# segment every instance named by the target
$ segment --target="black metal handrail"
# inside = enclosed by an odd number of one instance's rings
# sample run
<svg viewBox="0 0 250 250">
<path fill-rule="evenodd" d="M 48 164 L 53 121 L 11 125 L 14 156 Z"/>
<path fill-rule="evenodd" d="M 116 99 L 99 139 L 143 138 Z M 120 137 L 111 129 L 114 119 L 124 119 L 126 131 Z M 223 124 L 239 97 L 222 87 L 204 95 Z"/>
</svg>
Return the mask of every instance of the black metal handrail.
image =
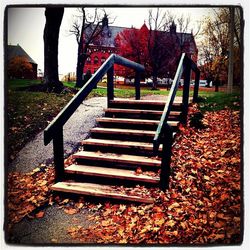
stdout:
<svg viewBox="0 0 250 250">
<path fill-rule="evenodd" d="M 183 63 L 185 55 L 184 53 L 183 53 L 180 60 L 174 79 L 168 96 L 167 99 L 162 115 L 155 134 L 153 141 L 154 152 L 157 152 L 159 147 L 161 134 L 162 134 L 164 124 L 167 122 L 172 106 L 179 84 L 183 71 Z"/>
<path fill-rule="evenodd" d="M 182 101 L 182 115 L 181 122 L 186 123 L 187 119 L 189 99 L 189 92 L 190 84 L 191 70 L 195 71 L 195 83 L 193 97 L 193 102 L 196 102 L 198 97 L 199 82 L 200 72 L 198 68 L 194 62 L 184 53 L 182 53 L 175 76 L 165 105 L 164 109 L 153 140 L 153 146 L 154 154 L 157 155 L 158 153 L 159 146 L 163 138 L 162 161 L 161 165 L 160 184 L 161 188 L 164 189 L 168 188 L 169 182 L 170 167 L 171 155 L 171 150 L 173 139 L 173 131 L 171 126 L 167 123 L 174 101 L 176 95 L 180 80 L 184 73 L 184 81 Z"/>
<path fill-rule="evenodd" d="M 135 93 L 136 99 L 140 99 L 140 73 L 144 71 L 144 66 L 112 53 L 109 57 L 95 73 L 78 92 L 71 100 L 54 119 L 46 128 L 44 131 L 44 143 L 45 145 L 49 144 L 52 139 L 53 141 L 54 161 L 56 173 L 55 177 L 57 181 L 62 180 L 64 176 L 64 160 L 63 137 L 63 127 L 64 125 L 72 115 L 82 102 L 89 94 L 96 85 L 107 72 L 107 95 L 108 103 L 114 99 L 114 86 L 113 82 L 114 70 L 114 64 L 122 65 L 123 66 L 128 67 L 136 71 L 135 80 Z"/>
</svg>

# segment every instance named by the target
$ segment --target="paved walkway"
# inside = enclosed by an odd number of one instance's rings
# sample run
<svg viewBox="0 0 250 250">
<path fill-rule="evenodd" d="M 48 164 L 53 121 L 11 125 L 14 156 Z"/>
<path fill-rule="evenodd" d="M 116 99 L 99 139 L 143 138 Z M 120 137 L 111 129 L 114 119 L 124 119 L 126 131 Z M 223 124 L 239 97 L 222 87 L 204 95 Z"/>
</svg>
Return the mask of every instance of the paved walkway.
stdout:
<svg viewBox="0 0 250 250">
<path fill-rule="evenodd" d="M 66 155 L 71 153 L 78 147 L 80 142 L 87 137 L 91 128 L 95 126 L 95 118 L 103 115 L 103 108 L 106 108 L 107 98 L 105 97 L 96 97 L 87 100 L 82 103 L 76 111 L 67 122 L 64 127 L 64 148 Z M 52 142 L 48 145 L 44 147 L 43 138 L 43 131 L 35 137 L 35 139 L 25 145 L 25 146 L 18 154 L 16 158 L 10 165 L 8 169 L 10 172 L 13 171 L 23 172 L 23 173 L 32 171 L 35 168 L 42 163 L 48 163 L 52 161 L 53 157 L 53 151 Z"/>
</svg>

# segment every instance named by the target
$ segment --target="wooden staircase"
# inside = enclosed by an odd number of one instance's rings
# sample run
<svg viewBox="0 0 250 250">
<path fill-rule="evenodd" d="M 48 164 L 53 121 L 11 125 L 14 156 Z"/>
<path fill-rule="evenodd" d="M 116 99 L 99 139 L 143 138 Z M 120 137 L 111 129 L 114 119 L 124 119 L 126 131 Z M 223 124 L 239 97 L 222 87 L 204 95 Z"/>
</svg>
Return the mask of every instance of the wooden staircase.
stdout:
<svg viewBox="0 0 250 250">
<path fill-rule="evenodd" d="M 161 161 L 162 145 L 160 145 L 157 157 L 153 153 L 153 144 L 152 142 L 166 102 L 149 100 L 114 99 L 110 101 L 109 108 L 105 109 L 105 116 L 97 119 L 97 127 L 91 129 L 91 137 L 81 142 L 84 150 L 73 154 L 73 164 L 65 168 L 65 178 L 52 186 L 51 189 L 55 191 L 110 198 L 149 203 L 153 202 L 152 197 L 145 197 L 124 191 L 119 187 L 132 187 L 138 185 L 148 186 L 159 185 L 159 171 L 161 168 Z M 181 114 L 181 103 L 174 103 L 173 109 L 170 113 L 168 124 L 177 132 Z"/>
<path fill-rule="evenodd" d="M 147 100 L 140 100 L 140 76 L 145 70 L 144 66 L 113 53 L 92 76 L 71 100 L 46 128 L 44 132 L 44 144 L 48 145 L 53 140 L 54 163 L 55 169 L 55 184 L 50 188 L 54 191 L 125 200 L 148 203 L 155 202 L 145 187 L 154 185 L 164 190 L 168 189 L 169 181 L 172 143 L 174 134 L 178 129 L 178 125 L 180 121 L 185 124 L 187 120 L 191 71 L 195 71 L 195 82 L 193 94 L 193 103 L 198 99 L 198 93 L 200 72 L 196 65 L 189 57 L 182 53 L 170 91 L 165 101 Z M 97 127 L 90 130 L 91 134 L 89 138 L 81 142 L 84 150 L 74 153 L 72 164 L 68 166 L 64 163 L 63 129 L 64 125 L 105 74 L 107 75 L 107 99 L 108 107 L 105 111 L 105 117 L 96 119 Z M 135 88 L 135 100 L 125 99 L 116 99 L 114 93 L 114 68 L 115 64 L 135 70 L 134 84 Z M 184 79 L 182 91 L 181 103 L 175 102 L 178 88 L 182 76 Z M 140 184 L 140 189 L 135 185 Z"/>
</svg>

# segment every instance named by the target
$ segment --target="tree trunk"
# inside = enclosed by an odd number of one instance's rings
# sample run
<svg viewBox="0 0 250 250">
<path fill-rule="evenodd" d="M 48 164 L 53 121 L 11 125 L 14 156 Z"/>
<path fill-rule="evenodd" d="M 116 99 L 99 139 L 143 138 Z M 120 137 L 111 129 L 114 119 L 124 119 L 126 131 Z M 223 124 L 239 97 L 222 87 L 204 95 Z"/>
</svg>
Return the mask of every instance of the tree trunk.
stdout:
<svg viewBox="0 0 250 250">
<path fill-rule="evenodd" d="M 49 92 L 61 92 L 63 88 L 63 84 L 59 81 L 58 72 L 58 46 L 59 32 L 62 19 L 63 18 L 64 8 L 60 7 L 57 8 L 47 7 L 45 11 L 46 21 L 43 37 L 44 39 L 44 83 L 46 87 Z"/>
<path fill-rule="evenodd" d="M 77 61 L 76 76 L 76 83 L 75 87 L 77 88 L 81 88 L 83 85 L 83 67 L 84 67 L 83 63 L 83 59 L 80 53 L 78 51 Z"/>
<path fill-rule="evenodd" d="M 234 46 L 233 47 L 234 39 L 234 7 L 230 7 L 230 15 L 229 32 L 229 57 L 228 74 L 228 78 L 227 93 L 232 93 L 233 87 L 233 66 L 234 52 L 233 54 Z"/>
<path fill-rule="evenodd" d="M 85 43 L 85 48 L 83 47 L 84 45 L 84 33 L 86 17 L 85 15 L 85 11 L 86 10 L 82 9 L 83 13 L 82 20 L 82 24 L 81 28 L 80 37 L 78 43 L 77 63 L 76 74 L 76 83 L 75 87 L 80 88 L 83 86 L 83 71 L 85 63 L 84 57 L 84 53 L 86 55 L 87 50 L 86 48 L 86 44 Z"/>
</svg>

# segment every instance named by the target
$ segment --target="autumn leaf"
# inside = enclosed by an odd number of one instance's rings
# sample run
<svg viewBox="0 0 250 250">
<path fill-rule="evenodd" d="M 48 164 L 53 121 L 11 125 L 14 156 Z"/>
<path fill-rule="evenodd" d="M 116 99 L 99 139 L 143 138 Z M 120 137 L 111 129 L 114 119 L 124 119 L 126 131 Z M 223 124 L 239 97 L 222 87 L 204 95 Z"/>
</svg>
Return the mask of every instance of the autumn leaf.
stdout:
<svg viewBox="0 0 250 250">
<path fill-rule="evenodd" d="M 72 215 L 77 213 L 79 211 L 77 209 L 71 208 L 67 208 L 69 209 L 64 209 L 64 212 L 67 214 Z"/>
<path fill-rule="evenodd" d="M 35 216 L 37 218 L 43 218 L 45 213 L 44 211 L 42 211 L 38 212 Z"/>
</svg>

